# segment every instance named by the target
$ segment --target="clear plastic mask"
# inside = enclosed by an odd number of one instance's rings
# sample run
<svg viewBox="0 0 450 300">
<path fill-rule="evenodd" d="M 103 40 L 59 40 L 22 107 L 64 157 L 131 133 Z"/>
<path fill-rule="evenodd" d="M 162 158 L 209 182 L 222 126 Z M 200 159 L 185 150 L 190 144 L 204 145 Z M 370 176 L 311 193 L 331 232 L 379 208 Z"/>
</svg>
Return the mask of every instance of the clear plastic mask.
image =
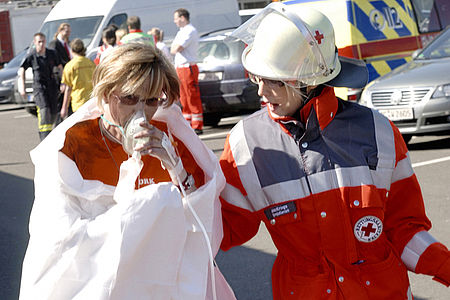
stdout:
<svg viewBox="0 0 450 300">
<path fill-rule="evenodd" d="M 147 122 L 147 119 L 145 115 L 144 108 L 144 103 L 140 101 L 137 105 L 135 113 L 132 115 L 126 123 L 123 129 L 123 135 L 122 144 L 123 148 L 129 155 L 133 154 L 135 148 L 149 142 L 149 137 L 141 138 L 136 138 L 133 136 L 146 129 L 139 125 L 143 122 Z"/>
</svg>

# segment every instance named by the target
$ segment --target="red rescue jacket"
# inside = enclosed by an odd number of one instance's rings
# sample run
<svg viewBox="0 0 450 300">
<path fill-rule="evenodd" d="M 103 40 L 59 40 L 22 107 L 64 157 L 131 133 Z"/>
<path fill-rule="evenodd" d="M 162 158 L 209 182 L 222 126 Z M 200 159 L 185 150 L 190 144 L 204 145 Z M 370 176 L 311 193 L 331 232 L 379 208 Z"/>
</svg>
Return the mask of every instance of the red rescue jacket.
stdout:
<svg viewBox="0 0 450 300">
<path fill-rule="evenodd" d="M 407 270 L 432 275 L 447 286 L 450 282 L 450 252 L 427 232 L 432 226 L 425 213 L 420 187 L 412 168 L 407 148 L 398 130 L 390 121 L 374 110 L 336 98 L 332 88 L 326 87 L 319 96 L 314 98 L 300 111 L 302 123 L 290 117 L 274 118 L 264 109 L 239 122 L 228 136 L 220 162 L 228 183 L 222 194 L 222 208 L 224 229 L 223 250 L 245 243 L 257 233 L 260 222 L 264 222 L 279 252 L 272 270 L 273 299 L 412 299 Z"/>
</svg>

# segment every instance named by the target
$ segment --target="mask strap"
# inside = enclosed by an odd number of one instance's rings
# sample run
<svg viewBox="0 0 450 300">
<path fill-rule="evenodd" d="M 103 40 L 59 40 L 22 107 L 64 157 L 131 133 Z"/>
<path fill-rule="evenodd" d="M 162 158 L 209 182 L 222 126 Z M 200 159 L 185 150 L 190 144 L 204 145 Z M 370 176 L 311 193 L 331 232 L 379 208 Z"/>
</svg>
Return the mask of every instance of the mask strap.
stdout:
<svg viewBox="0 0 450 300">
<path fill-rule="evenodd" d="M 121 132 L 123 137 L 125 137 L 125 133 L 123 127 L 119 125 L 113 124 L 112 122 L 105 118 L 103 114 L 100 116 L 102 119 L 103 120 L 109 124 L 109 125 L 114 126 L 120 129 Z"/>
</svg>

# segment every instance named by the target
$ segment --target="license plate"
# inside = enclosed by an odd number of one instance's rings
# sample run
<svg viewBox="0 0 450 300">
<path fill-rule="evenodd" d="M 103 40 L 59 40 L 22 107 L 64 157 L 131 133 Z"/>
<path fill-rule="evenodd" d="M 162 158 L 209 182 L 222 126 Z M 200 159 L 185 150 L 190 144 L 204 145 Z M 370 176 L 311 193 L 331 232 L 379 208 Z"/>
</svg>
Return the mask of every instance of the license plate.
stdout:
<svg viewBox="0 0 450 300">
<path fill-rule="evenodd" d="M 394 109 L 384 110 L 380 110 L 378 111 L 392 121 L 405 120 L 409 120 L 414 119 L 413 109 L 411 108 L 406 108 L 402 109 Z"/>
</svg>

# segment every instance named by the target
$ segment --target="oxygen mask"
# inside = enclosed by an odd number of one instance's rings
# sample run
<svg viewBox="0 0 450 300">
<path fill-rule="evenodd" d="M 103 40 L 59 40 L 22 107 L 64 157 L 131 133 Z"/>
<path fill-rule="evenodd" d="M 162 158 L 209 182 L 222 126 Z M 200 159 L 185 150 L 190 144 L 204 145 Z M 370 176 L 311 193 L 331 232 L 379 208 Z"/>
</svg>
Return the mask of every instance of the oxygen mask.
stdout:
<svg viewBox="0 0 450 300">
<path fill-rule="evenodd" d="M 143 102 L 138 102 L 135 113 L 132 115 L 126 123 L 123 130 L 123 139 L 122 144 L 123 148 L 129 155 L 133 155 L 134 150 L 137 146 L 141 146 L 149 141 L 149 137 L 137 138 L 134 137 L 136 134 L 146 129 L 139 125 L 143 122 L 147 122 L 147 119 L 145 115 L 144 109 L 145 105 Z"/>
</svg>

